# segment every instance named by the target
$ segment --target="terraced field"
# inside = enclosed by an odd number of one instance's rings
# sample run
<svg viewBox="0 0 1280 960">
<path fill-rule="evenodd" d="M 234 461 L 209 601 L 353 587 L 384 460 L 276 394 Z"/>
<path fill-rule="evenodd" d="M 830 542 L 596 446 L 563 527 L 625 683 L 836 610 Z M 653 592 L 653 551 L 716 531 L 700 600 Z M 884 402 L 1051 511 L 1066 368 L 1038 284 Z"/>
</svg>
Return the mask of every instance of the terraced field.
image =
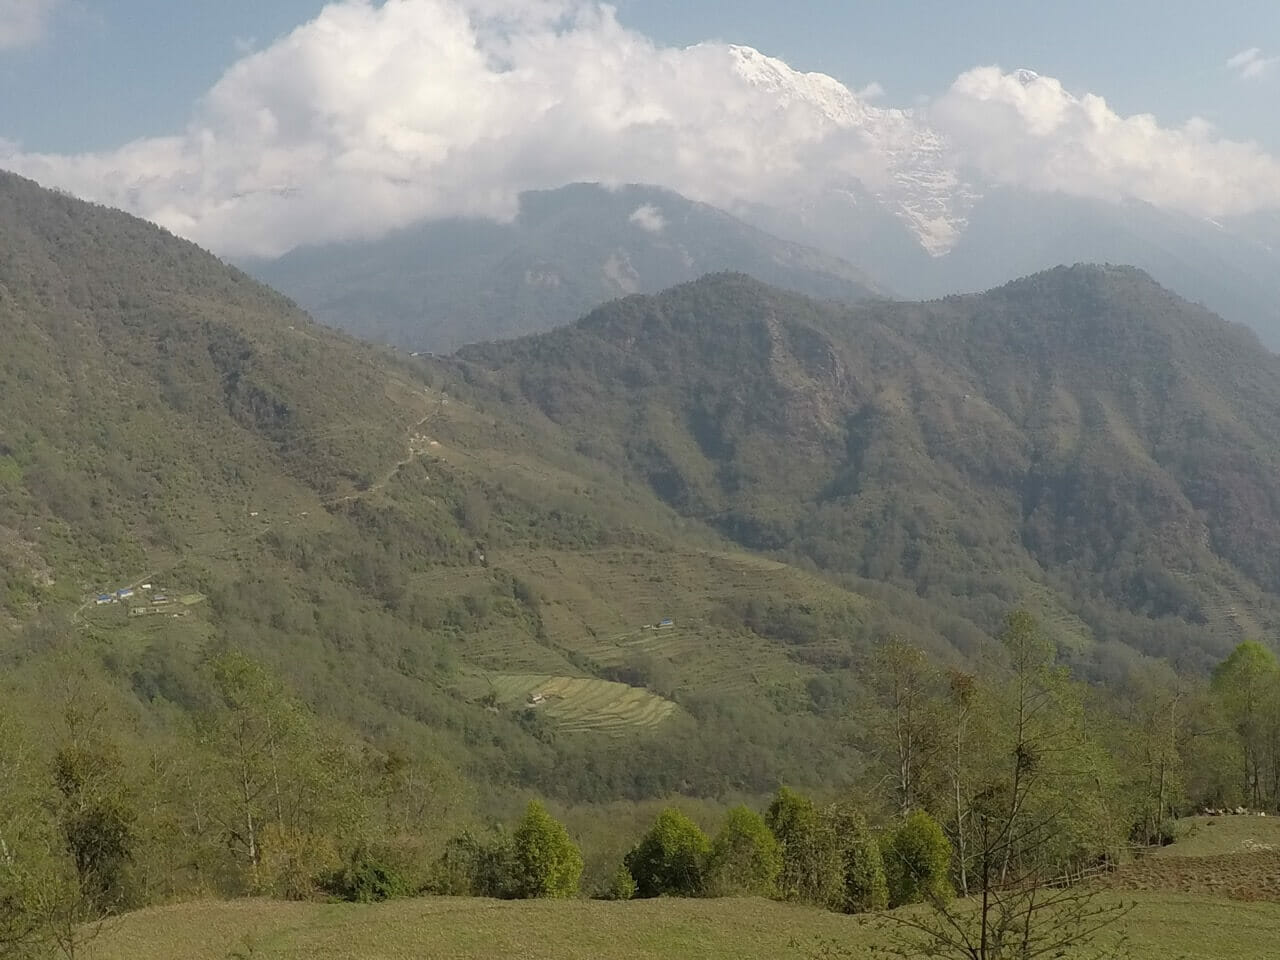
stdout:
<svg viewBox="0 0 1280 960">
<path fill-rule="evenodd" d="M 647 690 L 620 683 L 592 678 L 527 674 L 495 674 L 483 679 L 476 678 L 470 685 L 471 692 L 482 689 L 492 694 L 495 703 L 499 708 L 514 709 L 530 706 L 549 717 L 563 733 L 586 732 L 618 735 L 659 725 L 677 711 L 677 705 Z M 530 701 L 535 697 L 541 698 L 535 705 Z"/>
<path fill-rule="evenodd" d="M 669 661 L 683 688 L 724 692 L 801 682 L 815 671 L 792 660 L 785 645 L 739 628 L 731 629 L 717 625 L 717 616 L 726 601 L 737 595 L 767 596 L 778 600 L 868 602 L 828 582 L 762 558 L 712 551 L 643 551 L 626 548 L 575 553 L 516 553 L 502 559 L 536 584 L 543 595 L 556 598 L 544 604 L 541 612 L 548 635 L 558 649 L 583 655 L 602 667 L 617 667 L 643 657 Z M 659 626 L 663 618 L 672 618 L 672 626 Z"/>
</svg>

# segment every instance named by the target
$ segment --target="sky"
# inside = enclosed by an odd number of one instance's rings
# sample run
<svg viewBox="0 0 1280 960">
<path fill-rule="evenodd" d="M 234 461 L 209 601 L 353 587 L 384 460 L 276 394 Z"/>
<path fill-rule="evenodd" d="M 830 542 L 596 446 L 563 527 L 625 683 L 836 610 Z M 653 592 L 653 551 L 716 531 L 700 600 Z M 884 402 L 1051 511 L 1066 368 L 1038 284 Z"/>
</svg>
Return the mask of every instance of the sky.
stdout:
<svg viewBox="0 0 1280 960">
<path fill-rule="evenodd" d="M 1280 4 L 1272 0 L 1077 0 L 1067 3 L 930 0 L 620 0 L 611 6 L 578 0 L 270 0 L 0 0 L 0 164 L 97 200 L 120 205 L 222 251 L 273 254 L 305 238 L 372 234 L 412 216 L 509 213 L 517 189 L 553 185 L 557 177 L 652 180 L 724 205 L 794 197 L 803 177 L 893 179 L 889 155 L 932 150 L 928 137 L 943 136 L 949 159 L 930 174 L 952 193 L 966 176 L 1112 198 L 1130 195 L 1207 217 L 1280 207 Z M 866 121 L 832 116 L 830 88 L 802 108 L 743 86 L 741 62 L 721 55 L 728 44 L 748 45 L 800 72 L 823 72 L 843 84 Z M 1010 82 L 1015 68 L 1031 68 L 1044 79 L 1033 84 Z M 899 123 L 889 108 L 905 108 L 913 119 Z"/>
</svg>

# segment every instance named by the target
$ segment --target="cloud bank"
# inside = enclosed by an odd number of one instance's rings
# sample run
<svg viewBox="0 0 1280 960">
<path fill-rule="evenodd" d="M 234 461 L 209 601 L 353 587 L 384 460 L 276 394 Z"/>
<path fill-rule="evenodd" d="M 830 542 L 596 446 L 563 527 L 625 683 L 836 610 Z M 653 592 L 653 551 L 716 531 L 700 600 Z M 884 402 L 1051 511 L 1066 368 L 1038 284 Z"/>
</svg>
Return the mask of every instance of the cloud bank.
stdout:
<svg viewBox="0 0 1280 960">
<path fill-rule="evenodd" d="M 54 9 L 61 0 L 0 0 L 0 50 L 21 48 L 36 44 L 44 35 Z"/>
<path fill-rule="evenodd" d="M 1257 146 L 1223 140 L 1201 122 L 1166 128 L 1149 116 L 1119 116 L 1098 96 L 1069 94 L 1057 80 L 987 67 L 967 72 L 941 97 L 914 111 L 874 107 L 875 85 L 856 93 L 821 74 L 804 74 L 748 48 L 709 43 L 682 49 L 663 47 L 621 25 L 610 7 L 588 0 L 342 0 L 284 38 L 237 61 L 195 107 L 187 129 L 107 151 L 75 155 L 36 154 L 0 142 L 0 164 L 45 183 L 137 213 L 227 255 L 273 255 L 305 242 L 372 236 L 426 217 L 472 215 L 505 218 L 515 214 L 518 192 L 581 180 L 656 183 L 716 205 L 791 203 L 858 183 L 910 223 L 925 243 L 943 251 L 962 227 L 967 204 L 988 182 L 1107 198 L 1133 197 L 1196 215 L 1216 216 L 1280 207 L 1280 163 Z"/>
</svg>

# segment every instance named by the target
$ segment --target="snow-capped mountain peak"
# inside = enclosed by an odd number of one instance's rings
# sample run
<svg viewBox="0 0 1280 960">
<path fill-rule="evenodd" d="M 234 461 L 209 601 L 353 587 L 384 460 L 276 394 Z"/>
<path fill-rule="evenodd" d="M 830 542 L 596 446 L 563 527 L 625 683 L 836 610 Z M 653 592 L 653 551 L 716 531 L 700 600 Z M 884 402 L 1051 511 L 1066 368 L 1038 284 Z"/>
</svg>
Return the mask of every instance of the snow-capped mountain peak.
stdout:
<svg viewBox="0 0 1280 960">
<path fill-rule="evenodd" d="M 782 108 L 812 110 L 816 117 L 856 134 L 845 143 L 846 155 L 837 157 L 833 167 L 843 175 L 860 179 L 874 197 L 905 222 L 925 250 L 936 257 L 945 254 L 960 240 L 977 193 L 962 177 L 947 140 L 912 110 L 880 108 L 868 103 L 835 78 L 821 73 L 803 73 L 748 46 L 733 45 L 727 48 L 737 74 L 752 87 L 767 94 Z"/>
</svg>

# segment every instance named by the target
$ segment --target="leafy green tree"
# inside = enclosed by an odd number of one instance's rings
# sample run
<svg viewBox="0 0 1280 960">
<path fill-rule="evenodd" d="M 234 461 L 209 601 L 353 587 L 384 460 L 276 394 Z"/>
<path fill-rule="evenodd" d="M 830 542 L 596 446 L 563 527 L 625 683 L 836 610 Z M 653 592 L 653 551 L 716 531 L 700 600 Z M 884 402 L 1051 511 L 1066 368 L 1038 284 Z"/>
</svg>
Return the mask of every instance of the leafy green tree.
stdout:
<svg viewBox="0 0 1280 960">
<path fill-rule="evenodd" d="M 809 797 L 783 787 L 772 802 L 765 816 L 766 824 L 779 842 L 782 852 L 783 865 L 778 883 L 780 895 L 787 900 L 834 907 L 843 902 L 844 879 L 842 858 L 837 839 L 831 823 L 821 815 Z"/>
<path fill-rule="evenodd" d="M 513 833 L 513 859 L 514 875 L 511 886 L 513 894 L 520 898 L 569 898 L 577 895 L 584 864 L 581 853 L 562 824 L 553 818 L 541 803 L 535 800 L 530 802 L 523 818 Z"/>
<path fill-rule="evenodd" d="M 114 912 L 125 904 L 125 872 L 131 860 L 135 839 L 134 822 L 137 816 L 127 797 L 122 779 L 121 761 L 115 745 L 102 739 L 94 717 L 73 714 L 68 717 L 72 732 L 72 739 L 58 749 L 53 759 L 53 779 L 58 795 L 57 813 L 59 825 L 84 898 L 91 910 L 102 916 Z"/>
<path fill-rule="evenodd" d="M 777 882 L 782 870 L 782 855 L 781 846 L 760 815 L 744 806 L 739 806 L 729 810 L 719 831 L 712 841 L 707 868 L 707 890 L 713 896 L 775 896 L 777 891 Z"/>
<path fill-rule="evenodd" d="M 46 942 L 48 932 L 39 894 L 58 873 L 57 849 L 59 845 L 55 825 L 42 813 L 48 799 L 36 773 L 37 766 L 15 722 L 0 710 L 0 960 L 13 960 L 30 956 Z"/>
<path fill-rule="evenodd" d="M 255 892 L 273 892 L 293 898 L 307 895 L 314 879 L 338 865 L 338 840 L 355 832 L 363 815 L 357 764 L 341 746 L 323 735 L 310 712 L 285 690 L 282 683 L 255 660 L 232 651 L 211 664 L 216 703 L 201 720 L 201 745 L 208 757 L 204 815 L 216 824 L 237 868 L 248 874 L 248 888 Z"/>
<path fill-rule="evenodd" d="M 703 893 L 706 862 L 710 852 L 710 841 L 696 823 L 678 810 L 669 808 L 661 813 L 652 827 L 627 855 L 624 864 L 636 882 L 636 895 L 645 898 L 660 896 L 696 896 Z"/>
<path fill-rule="evenodd" d="M 837 805 L 828 810 L 826 816 L 838 843 L 843 865 L 843 898 L 839 906 L 845 913 L 857 913 L 883 910 L 888 906 L 889 894 L 883 857 L 879 844 L 869 829 L 863 815 L 847 805 Z"/>
<path fill-rule="evenodd" d="M 940 825 L 925 811 L 917 811 L 907 816 L 887 840 L 883 852 L 883 860 L 890 900 L 894 906 L 949 899 L 952 894 L 950 875 L 952 849 Z"/>
<path fill-rule="evenodd" d="M 1243 641 L 1214 672 L 1212 688 L 1237 736 L 1241 762 L 1241 793 L 1247 805 L 1257 808 L 1263 806 L 1264 798 L 1275 800 L 1280 786 L 1280 713 L 1277 709 L 1275 692 L 1280 686 L 1280 665 L 1270 649 L 1255 641 Z"/>
<path fill-rule="evenodd" d="M 1109 800 L 1119 794 L 1118 781 L 1085 722 L 1082 692 L 1057 664 L 1054 646 L 1027 611 L 1012 612 L 999 638 L 1007 660 L 986 696 L 995 716 L 988 763 L 967 804 L 970 898 L 953 905 L 948 877 L 952 851 L 939 825 L 921 811 L 906 819 L 886 845 L 885 860 L 893 903 L 924 901 L 930 910 L 887 913 L 883 919 L 897 935 L 893 952 L 904 958 L 924 956 L 971 960 L 1023 960 L 1097 948 L 1095 955 L 1102 956 L 1106 945 L 1098 937 L 1126 911 L 1116 900 L 1100 898 L 1095 886 L 1060 881 L 1064 874 L 1077 879 L 1083 867 L 1108 855 L 1116 826 Z"/>
</svg>

